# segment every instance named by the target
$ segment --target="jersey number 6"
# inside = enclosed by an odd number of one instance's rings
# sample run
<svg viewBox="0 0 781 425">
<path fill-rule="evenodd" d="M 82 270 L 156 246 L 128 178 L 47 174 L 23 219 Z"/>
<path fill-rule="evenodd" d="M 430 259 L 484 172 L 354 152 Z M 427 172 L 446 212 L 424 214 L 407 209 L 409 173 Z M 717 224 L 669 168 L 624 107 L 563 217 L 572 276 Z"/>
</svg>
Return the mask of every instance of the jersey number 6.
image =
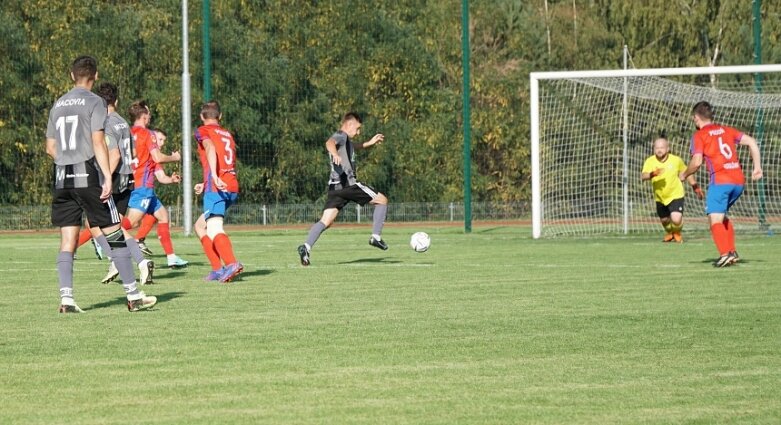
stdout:
<svg viewBox="0 0 781 425">
<path fill-rule="evenodd" d="M 722 137 L 718 137 L 719 149 L 722 155 L 727 159 L 731 159 L 733 155 L 733 151 L 729 145 L 723 142 Z"/>
</svg>

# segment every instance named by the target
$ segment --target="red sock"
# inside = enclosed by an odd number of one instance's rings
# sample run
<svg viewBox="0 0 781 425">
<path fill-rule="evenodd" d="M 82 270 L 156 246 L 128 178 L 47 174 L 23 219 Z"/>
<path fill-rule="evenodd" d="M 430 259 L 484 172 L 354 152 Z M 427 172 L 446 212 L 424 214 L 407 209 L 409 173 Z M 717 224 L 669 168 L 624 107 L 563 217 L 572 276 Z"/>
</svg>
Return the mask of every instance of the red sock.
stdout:
<svg viewBox="0 0 781 425">
<path fill-rule="evenodd" d="M 236 261 L 232 247 L 232 243 L 227 235 L 223 233 L 218 233 L 213 240 L 214 246 L 217 252 L 224 261 L 226 265 L 235 263 Z"/>
<path fill-rule="evenodd" d="M 169 228 L 169 223 L 157 223 L 157 231 L 158 237 L 166 255 L 170 255 L 174 253 Z"/>
<path fill-rule="evenodd" d="M 132 227 L 131 223 L 127 217 L 124 217 L 121 224 L 123 229 L 127 230 L 131 230 L 132 228 Z"/>
<path fill-rule="evenodd" d="M 735 232 L 730 220 L 726 216 L 723 222 L 727 235 L 727 244 L 729 251 L 736 251 L 735 244 Z"/>
<path fill-rule="evenodd" d="M 720 255 L 725 255 L 730 251 L 727 231 L 722 223 L 711 224 L 711 231 L 714 242 Z"/>
<path fill-rule="evenodd" d="M 91 233 L 89 229 L 84 229 L 79 233 L 78 246 L 81 246 L 90 240 L 92 237 Z"/>
<path fill-rule="evenodd" d="M 148 234 L 151 230 L 157 221 L 157 219 L 152 215 L 144 215 L 142 220 L 138 231 L 135 235 L 136 239 L 144 239 Z"/>
<path fill-rule="evenodd" d="M 210 263 L 212 270 L 217 271 L 223 266 L 218 255 L 214 247 L 212 240 L 207 236 L 203 236 L 200 240 L 204 251 Z"/>
</svg>

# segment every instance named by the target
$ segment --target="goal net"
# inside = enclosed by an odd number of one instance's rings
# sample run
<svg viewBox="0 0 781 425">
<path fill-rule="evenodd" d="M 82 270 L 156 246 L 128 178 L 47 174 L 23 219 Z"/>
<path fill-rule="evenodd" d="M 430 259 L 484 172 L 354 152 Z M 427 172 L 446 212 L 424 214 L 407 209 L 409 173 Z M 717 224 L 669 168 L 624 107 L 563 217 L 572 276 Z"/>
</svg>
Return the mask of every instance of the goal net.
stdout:
<svg viewBox="0 0 781 425">
<path fill-rule="evenodd" d="M 729 211 L 739 232 L 770 232 L 774 224 L 781 224 L 781 199 L 779 195 L 779 159 L 781 155 L 781 94 L 768 93 L 752 73 L 781 72 L 781 65 L 760 66 L 539 73 L 531 73 L 533 237 L 573 236 L 612 233 L 620 234 L 661 231 L 650 182 L 639 179 L 644 160 L 652 155 L 652 141 L 662 135 L 669 140 L 671 152 L 688 162 L 691 136 L 695 130 L 691 110 L 695 103 L 704 100 L 714 105 L 714 121 L 734 127 L 757 139 L 762 157 L 764 178 L 756 183 L 750 180 L 752 165 L 748 147 L 738 147 L 738 153 L 747 180 L 743 196 Z M 685 229 L 707 231 L 704 201 L 697 199 L 688 184 L 683 184 L 686 189 Z M 708 173 L 704 163 L 695 176 L 703 188 L 707 191 Z"/>
</svg>

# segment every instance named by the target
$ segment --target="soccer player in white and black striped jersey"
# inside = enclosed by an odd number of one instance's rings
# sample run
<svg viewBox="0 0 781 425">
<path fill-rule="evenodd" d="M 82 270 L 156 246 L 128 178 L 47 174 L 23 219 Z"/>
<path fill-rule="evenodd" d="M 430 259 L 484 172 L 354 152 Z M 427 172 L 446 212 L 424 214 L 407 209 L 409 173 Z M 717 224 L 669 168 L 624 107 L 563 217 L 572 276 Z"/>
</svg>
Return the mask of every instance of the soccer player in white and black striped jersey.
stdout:
<svg viewBox="0 0 781 425">
<path fill-rule="evenodd" d="M 115 261 L 126 292 L 128 311 L 136 311 L 152 307 L 157 301 L 155 297 L 147 296 L 138 289 L 130 256 L 120 224 L 120 217 L 112 197 L 112 173 L 110 169 L 108 153 L 104 138 L 104 126 L 107 114 L 107 107 L 104 99 L 90 92 L 97 78 L 97 61 L 91 56 L 79 56 L 71 65 L 71 77 L 75 84 L 74 88 L 57 100 L 50 111 L 46 134 L 46 152 L 54 159 L 55 177 L 52 205 L 52 223 L 61 229 L 61 243 L 57 260 L 60 294 L 60 313 L 82 313 L 75 302 L 73 294 L 73 256 L 82 220 L 82 214 L 86 214 L 90 225 L 101 229 L 102 235 L 96 238 L 103 248 Z"/>
<path fill-rule="evenodd" d="M 349 112 L 343 116 L 340 129 L 329 138 L 325 144 L 331 160 L 331 170 L 326 203 L 321 219 L 311 227 L 306 242 L 298 247 L 298 251 L 302 265 L 306 266 L 310 264 L 310 251 L 322 233 L 333 223 L 341 209 L 351 201 L 363 206 L 368 203 L 374 205 L 373 224 L 372 234 L 369 240 L 370 245 L 386 251 L 389 246 L 381 239 L 381 233 L 386 217 L 388 200 L 386 196 L 369 186 L 357 181 L 354 162 L 354 150 L 359 149 L 365 149 L 383 142 L 384 138 L 383 134 L 377 134 L 368 141 L 361 143 L 352 142 L 352 138 L 360 134 L 362 123 L 361 116 L 354 112 Z"/>
</svg>

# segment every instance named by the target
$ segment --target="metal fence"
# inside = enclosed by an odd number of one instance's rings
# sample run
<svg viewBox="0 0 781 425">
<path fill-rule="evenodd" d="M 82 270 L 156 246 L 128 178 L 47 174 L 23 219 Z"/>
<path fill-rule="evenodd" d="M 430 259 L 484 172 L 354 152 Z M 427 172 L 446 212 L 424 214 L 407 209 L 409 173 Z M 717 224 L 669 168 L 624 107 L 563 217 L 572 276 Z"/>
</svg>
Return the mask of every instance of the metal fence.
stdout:
<svg viewBox="0 0 781 425">
<path fill-rule="evenodd" d="M 225 224 L 256 226 L 273 226 L 314 223 L 321 217 L 323 203 L 311 204 L 272 204 L 268 205 L 246 204 L 239 204 L 230 208 Z M 398 203 L 389 205 L 386 222 L 464 222 L 464 203 L 450 203 Z M 0 205 L 0 230 L 33 230 L 53 228 L 50 221 L 51 207 L 47 205 L 27 206 L 18 206 Z M 530 219 L 530 207 L 528 203 L 472 203 L 472 220 L 498 220 L 513 221 Z M 355 204 L 349 204 L 340 214 L 337 221 L 344 223 L 371 223 L 374 207 L 367 205 L 362 207 Z M 183 225 L 182 206 L 173 205 L 168 207 L 172 226 L 178 227 Z M 200 215 L 201 211 L 199 207 L 193 214 Z"/>
</svg>

